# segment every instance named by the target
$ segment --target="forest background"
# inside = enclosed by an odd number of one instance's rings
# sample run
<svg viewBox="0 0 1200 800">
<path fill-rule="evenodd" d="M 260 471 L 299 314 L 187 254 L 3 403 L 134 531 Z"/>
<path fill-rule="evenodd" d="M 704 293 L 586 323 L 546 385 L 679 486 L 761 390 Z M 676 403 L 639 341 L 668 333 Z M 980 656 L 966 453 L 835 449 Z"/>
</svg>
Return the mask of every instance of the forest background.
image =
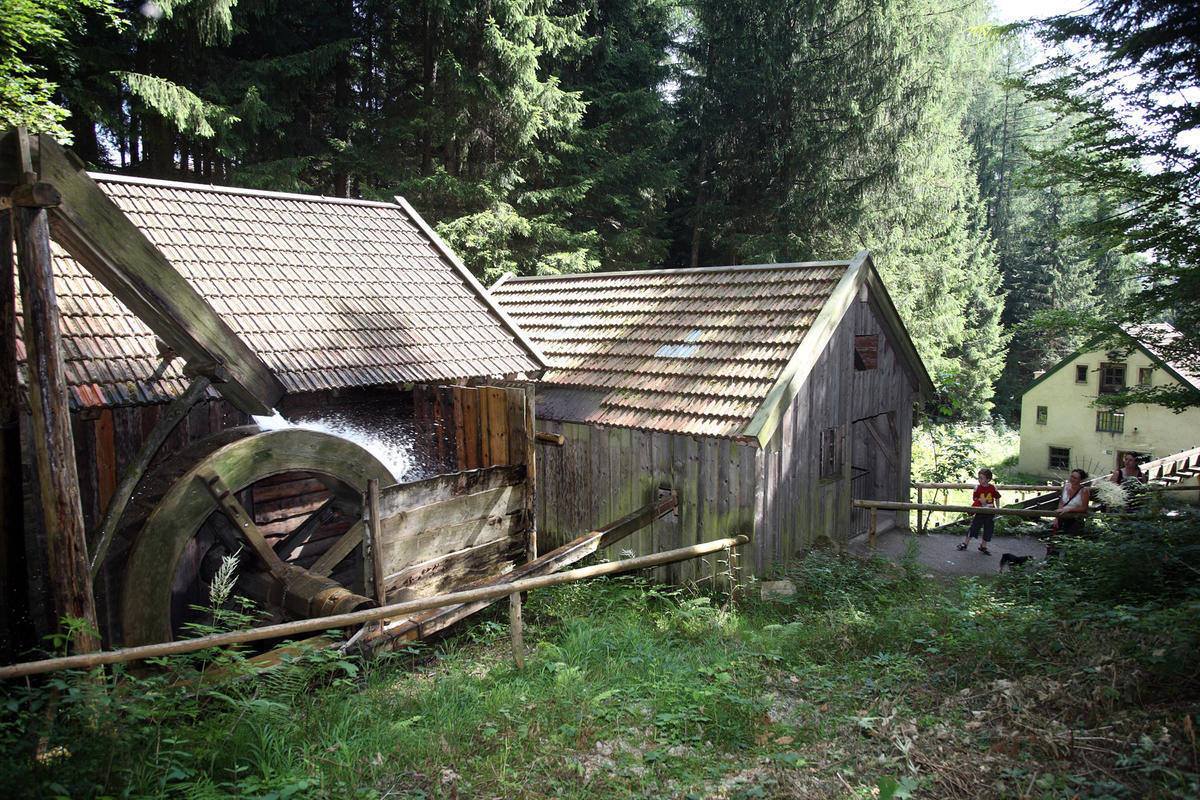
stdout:
<svg viewBox="0 0 1200 800">
<path fill-rule="evenodd" d="M 1122 68 L 1122 22 L 1160 5 L 1189 20 L 1188 3 L 1096 3 L 1118 15 L 1081 32 L 1064 23 L 1039 29 L 1046 41 L 1093 44 L 1102 57 L 1078 59 L 1078 47 L 1053 64 L 1020 33 L 996 26 L 990 4 L 979 0 L 164 0 L 0 0 L 0 122 L 51 132 L 97 169 L 150 177 L 384 200 L 403 194 L 486 284 L 508 271 L 536 274 L 838 259 L 868 247 L 952 416 L 962 420 L 1015 419 L 1023 386 L 1088 336 L 1088 312 L 1129 312 L 1099 322 L 1189 319 L 1177 293 L 1182 277 L 1195 280 L 1195 233 L 1179 242 L 1137 235 L 1148 216 L 1194 232 L 1169 158 L 1189 158 L 1186 148 L 1153 162 L 1130 130 L 1130 65 L 1107 88 L 1129 95 L 1124 106 L 1096 96 L 1099 67 Z M 1197 37 L 1184 32 L 1182 78 L 1195 88 Z M 1163 101 L 1145 94 L 1142 111 Z M 1076 180 L 1089 167 L 1100 181 Z M 1107 51 L 1100 32 L 1116 31 Z"/>
</svg>

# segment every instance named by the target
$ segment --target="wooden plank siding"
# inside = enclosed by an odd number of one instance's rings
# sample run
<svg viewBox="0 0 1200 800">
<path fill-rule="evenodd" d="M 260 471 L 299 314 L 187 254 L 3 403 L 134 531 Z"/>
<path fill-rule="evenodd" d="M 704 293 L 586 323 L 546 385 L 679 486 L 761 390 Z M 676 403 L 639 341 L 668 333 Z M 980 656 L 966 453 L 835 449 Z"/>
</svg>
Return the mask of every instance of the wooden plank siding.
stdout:
<svg viewBox="0 0 1200 800">
<path fill-rule="evenodd" d="M 641 555 L 739 533 L 753 534 L 752 553 L 743 553 L 741 566 L 757 576 L 767 575 L 824 537 L 843 545 L 853 534 L 856 491 L 873 498 L 907 499 L 914 406 L 918 396 L 918 380 L 905 366 L 868 288 L 853 301 L 805 378 L 765 448 L 737 440 L 601 426 L 568 420 L 538 419 L 538 430 L 565 436 L 564 447 L 540 447 L 537 519 L 544 548 L 558 546 L 652 500 L 659 486 L 671 486 L 679 495 L 679 514 L 655 522 L 648 530 L 627 540 L 622 547 Z M 657 579 L 674 583 L 711 580 L 715 565 L 711 559 L 658 568 Z M 836 476 L 821 478 L 821 436 L 832 428 L 843 454 Z M 877 343 L 873 354 L 860 362 L 867 369 L 855 369 L 855 337 Z M 908 523 L 902 511 L 896 524 Z M 880 440 L 891 449 L 881 453 Z M 874 436 L 863 426 L 874 425 Z"/>
<path fill-rule="evenodd" d="M 526 547 L 525 528 L 521 521 L 524 493 L 527 489 L 525 466 L 517 465 L 446 474 L 380 489 L 377 550 L 385 600 L 390 603 L 430 596 L 487 577 L 496 577 L 519 563 Z"/>
<path fill-rule="evenodd" d="M 607 524 L 657 499 L 659 488 L 674 489 L 679 495 L 680 512 L 661 519 L 603 552 L 609 559 L 619 559 L 626 550 L 639 556 L 754 530 L 753 508 L 743 503 L 743 496 L 753 497 L 754 447 L 732 441 L 552 420 L 538 419 L 539 431 L 564 435 L 564 446 L 539 446 L 537 516 L 540 549 L 549 550 Z M 656 571 L 658 579 L 674 583 L 712 579 L 714 561 L 712 557 L 661 567 Z"/>
</svg>

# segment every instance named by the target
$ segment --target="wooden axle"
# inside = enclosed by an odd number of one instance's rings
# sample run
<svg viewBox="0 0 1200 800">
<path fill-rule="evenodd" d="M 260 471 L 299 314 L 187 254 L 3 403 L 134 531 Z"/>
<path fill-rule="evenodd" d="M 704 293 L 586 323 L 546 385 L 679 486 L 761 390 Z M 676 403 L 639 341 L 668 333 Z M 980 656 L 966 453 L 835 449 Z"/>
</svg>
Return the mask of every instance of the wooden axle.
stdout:
<svg viewBox="0 0 1200 800">
<path fill-rule="evenodd" d="M 517 581 L 503 585 L 451 593 L 350 613 L 315 619 L 309 619 L 192 639 L 11 665 L 0 668 L 0 680 L 68 669 L 77 669 L 192 652 L 204 649 L 345 627 L 409 615 L 416 612 L 456 604 L 495 600 L 513 594 L 600 576 L 634 571 L 703 555 L 744 545 L 750 541 L 750 536 L 740 535 L 641 557 L 612 562 Z"/>
</svg>

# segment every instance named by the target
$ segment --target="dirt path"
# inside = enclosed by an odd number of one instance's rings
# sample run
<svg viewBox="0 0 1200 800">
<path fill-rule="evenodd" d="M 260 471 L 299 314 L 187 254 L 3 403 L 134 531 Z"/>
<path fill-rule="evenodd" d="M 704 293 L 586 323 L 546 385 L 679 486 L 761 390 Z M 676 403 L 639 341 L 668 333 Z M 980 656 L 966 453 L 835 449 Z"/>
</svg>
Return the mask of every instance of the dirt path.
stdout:
<svg viewBox="0 0 1200 800">
<path fill-rule="evenodd" d="M 985 555 L 977 550 L 979 539 L 973 540 L 966 551 L 958 551 L 955 546 L 963 541 L 963 534 L 937 533 L 913 534 L 905 529 L 891 529 L 877 536 L 876 552 L 894 559 L 902 558 L 913 538 L 918 542 L 918 560 L 930 574 L 937 576 L 957 576 L 992 575 L 998 572 L 1002 553 L 1009 553 L 1020 556 L 1032 556 L 1039 561 L 1045 557 L 1046 542 L 1027 536 L 995 536 L 988 547 L 992 555 Z M 852 540 L 846 548 L 850 552 L 863 554 L 870 553 L 867 536 L 863 535 Z"/>
</svg>

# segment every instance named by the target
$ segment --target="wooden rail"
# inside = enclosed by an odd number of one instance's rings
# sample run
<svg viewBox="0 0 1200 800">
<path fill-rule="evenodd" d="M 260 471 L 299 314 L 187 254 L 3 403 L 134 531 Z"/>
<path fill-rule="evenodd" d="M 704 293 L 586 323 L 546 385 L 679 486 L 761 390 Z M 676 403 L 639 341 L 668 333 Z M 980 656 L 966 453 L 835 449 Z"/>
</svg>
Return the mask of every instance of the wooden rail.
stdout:
<svg viewBox="0 0 1200 800">
<path fill-rule="evenodd" d="M 852 501 L 855 507 L 870 509 L 869 536 L 869 545 L 873 550 L 876 545 L 876 510 L 932 510 L 965 513 L 976 513 L 997 516 L 1014 516 L 1026 518 L 1065 516 L 1073 517 L 1086 515 L 1085 511 L 1067 513 L 1060 515 L 1057 511 L 1032 509 L 994 508 L 971 506 L 897 502 L 891 501 L 857 500 Z"/>
<path fill-rule="evenodd" d="M 911 486 L 918 489 L 974 489 L 977 483 L 946 483 L 912 482 Z M 1011 491 L 1044 491 L 1055 488 L 1062 484 L 1044 484 L 1032 485 L 1010 484 L 996 484 L 995 489 Z"/>
<path fill-rule="evenodd" d="M 629 572 L 692 558 L 743 545 L 751 541 L 749 536 L 739 535 L 641 557 L 606 563 L 517 581 L 499 586 L 456 592 L 340 615 L 303 620 L 179 641 L 22 663 L 0 667 L 0 680 L 69 669 L 77 669 L 192 652 L 204 649 L 334 629 L 405 616 L 417 612 L 451 605 L 498 599 L 514 594 L 600 576 Z"/>
</svg>

